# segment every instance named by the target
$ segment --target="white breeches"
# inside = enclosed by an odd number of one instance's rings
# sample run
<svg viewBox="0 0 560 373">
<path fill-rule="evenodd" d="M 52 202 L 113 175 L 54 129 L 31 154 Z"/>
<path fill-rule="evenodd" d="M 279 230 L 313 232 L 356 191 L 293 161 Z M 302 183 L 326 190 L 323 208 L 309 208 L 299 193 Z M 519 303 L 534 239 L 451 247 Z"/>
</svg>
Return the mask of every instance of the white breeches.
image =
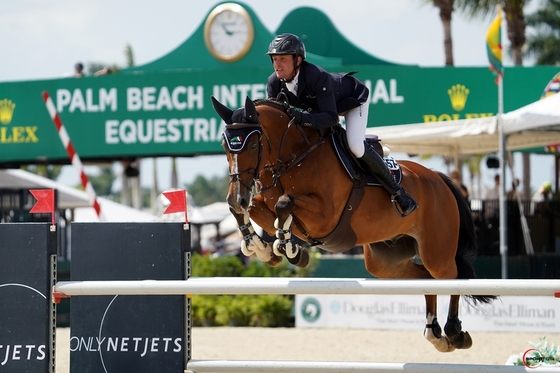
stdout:
<svg viewBox="0 0 560 373">
<path fill-rule="evenodd" d="M 347 138 L 349 147 L 352 152 L 357 158 L 361 158 L 365 151 L 364 145 L 365 133 L 368 117 L 369 103 L 365 103 L 342 114 L 345 117 Z"/>
</svg>

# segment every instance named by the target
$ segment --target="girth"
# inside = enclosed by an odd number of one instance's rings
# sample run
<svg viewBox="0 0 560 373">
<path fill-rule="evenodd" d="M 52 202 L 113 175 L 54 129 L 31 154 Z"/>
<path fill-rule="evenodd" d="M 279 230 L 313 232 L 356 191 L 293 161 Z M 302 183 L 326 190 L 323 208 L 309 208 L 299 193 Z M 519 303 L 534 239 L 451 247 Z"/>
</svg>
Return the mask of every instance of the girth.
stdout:
<svg viewBox="0 0 560 373">
<path fill-rule="evenodd" d="M 352 189 L 341 216 L 337 225 L 331 233 L 322 238 L 315 239 L 308 235 L 301 225 L 298 219 L 294 216 L 293 221 L 306 238 L 311 245 L 316 245 L 325 250 L 331 252 L 344 252 L 352 248 L 356 245 L 357 239 L 356 235 L 350 224 L 353 215 L 362 198 L 367 179 L 363 176 L 360 180 L 354 179 Z"/>
</svg>

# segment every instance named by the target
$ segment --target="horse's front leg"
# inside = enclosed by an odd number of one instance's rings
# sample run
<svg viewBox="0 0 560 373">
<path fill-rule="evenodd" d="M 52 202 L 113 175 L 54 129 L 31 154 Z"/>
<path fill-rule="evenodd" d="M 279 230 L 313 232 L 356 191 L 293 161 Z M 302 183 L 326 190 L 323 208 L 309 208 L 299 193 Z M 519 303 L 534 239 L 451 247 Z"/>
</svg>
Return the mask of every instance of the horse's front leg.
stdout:
<svg viewBox="0 0 560 373">
<path fill-rule="evenodd" d="M 262 240 L 262 239 L 255 231 L 252 225 L 249 217 L 249 213 L 245 212 L 244 214 L 237 214 L 232 211 L 238 225 L 238 228 L 243 238 L 241 245 L 241 251 L 245 256 L 249 257 L 255 254 L 259 260 L 267 263 L 272 266 L 276 266 L 280 264 L 282 260 L 282 256 L 278 256 L 274 254 L 271 244 Z"/>
<path fill-rule="evenodd" d="M 292 213 L 294 206 L 293 198 L 289 195 L 282 195 L 275 205 L 275 209 L 277 217 L 274 224 L 276 229 L 276 235 L 277 239 L 274 241 L 273 248 L 275 254 L 280 255 L 284 254 L 289 262 L 301 268 L 305 268 L 309 263 L 309 255 L 306 249 L 292 242 L 292 232 L 291 225 L 293 220 Z"/>
<path fill-rule="evenodd" d="M 442 333 L 442 329 L 437 320 L 437 295 L 425 295 L 426 305 L 426 327 L 424 331 L 424 336 L 429 342 L 433 344 L 436 349 L 441 352 L 451 352 L 455 350 L 455 349 L 449 340 L 447 336 Z"/>
</svg>

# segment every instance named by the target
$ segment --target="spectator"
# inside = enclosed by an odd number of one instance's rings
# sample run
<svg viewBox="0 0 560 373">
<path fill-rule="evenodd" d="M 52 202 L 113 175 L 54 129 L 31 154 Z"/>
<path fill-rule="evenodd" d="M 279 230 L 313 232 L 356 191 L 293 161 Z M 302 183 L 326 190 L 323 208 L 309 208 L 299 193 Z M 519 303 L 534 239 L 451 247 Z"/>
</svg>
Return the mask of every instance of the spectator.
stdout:
<svg viewBox="0 0 560 373">
<path fill-rule="evenodd" d="M 485 197 L 485 206 L 486 206 L 485 210 L 487 218 L 497 218 L 499 211 L 499 207 L 500 183 L 500 175 L 498 174 L 494 176 L 494 187 L 487 190 Z"/>
<path fill-rule="evenodd" d="M 543 213 L 543 205 L 552 199 L 552 187 L 550 182 L 544 182 L 538 190 L 533 196 L 531 202 L 531 214 L 539 213 Z"/>
<path fill-rule="evenodd" d="M 72 75 L 76 78 L 84 77 L 85 75 L 84 71 L 83 73 L 83 68 L 84 68 L 82 63 L 78 62 L 75 66 L 74 75 Z"/>
<path fill-rule="evenodd" d="M 494 187 L 490 189 L 487 190 L 485 197 L 486 200 L 497 200 L 499 199 L 500 185 L 500 176 L 498 173 L 494 178 Z"/>
<path fill-rule="evenodd" d="M 462 183 L 462 179 L 461 174 L 457 171 L 456 170 L 451 173 L 451 178 L 452 180 L 456 185 L 459 189 L 466 200 L 470 199 L 469 198 L 469 193 L 467 187 Z"/>
<path fill-rule="evenodd" d="M 512 188 L 508 191 L 506 195 L 508 200 L 516 200 L 517 198 L 517 188 L 520 184 L 520 180 L 517 178 L 516 177 L 512 183 Z"/>
<path fill-rule="evenodd" d="M 110 67 L 104 67 L 104 68 L 96 72 L 95 72 L 94 76 L 97 76 L 95 77 L 102 75 L 108 75 L 112 73 L 112 69 L 111 71 Z"/>
</svg>

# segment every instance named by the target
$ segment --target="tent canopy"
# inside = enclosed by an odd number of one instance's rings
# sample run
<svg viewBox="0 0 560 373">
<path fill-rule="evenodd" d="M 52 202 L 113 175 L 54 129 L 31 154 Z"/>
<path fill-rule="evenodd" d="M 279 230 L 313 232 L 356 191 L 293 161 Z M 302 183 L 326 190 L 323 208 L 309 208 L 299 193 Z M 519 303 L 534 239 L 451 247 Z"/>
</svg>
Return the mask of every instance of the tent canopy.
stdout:
<svg viewBox="0 0 560 373">
<path fill-rule="evenodd" d="M 74 221 L 85 222 L 97 222 L 99 219 L 94 209 L 89 201 L 90 198 L 86 192 L 67 186 L 50 179 L 39 176 L 21 169 L 6 169 L 0 171 L 0 189 L 12 190 L 31 189 L 56 189 L 58 194 L 58 209 L 75 209 Z M 139 221 L 148 222 L 157 220 L 157 216 L 109 200 L 104 198 L 98 198 L 105 221 L 110 222 L 134 222 Z"/>
<path fill-rule="evenodd" d="M 401 152 L 415 155 L 420 154 L 481 154 L 499 151 L 499 145 L 497 119 L 496 115 L 487 118 L 467 119 L 463 120 L 425 123 L 368 128 L 366 134 L 376 134 L 393 152 Z M 506 146 L 508 151 L 518 150 L 560 141 L 560 94 L 556 94 L 502 115 L 504 126 L 504 133 L 506 137 Z"/>
</svg>

